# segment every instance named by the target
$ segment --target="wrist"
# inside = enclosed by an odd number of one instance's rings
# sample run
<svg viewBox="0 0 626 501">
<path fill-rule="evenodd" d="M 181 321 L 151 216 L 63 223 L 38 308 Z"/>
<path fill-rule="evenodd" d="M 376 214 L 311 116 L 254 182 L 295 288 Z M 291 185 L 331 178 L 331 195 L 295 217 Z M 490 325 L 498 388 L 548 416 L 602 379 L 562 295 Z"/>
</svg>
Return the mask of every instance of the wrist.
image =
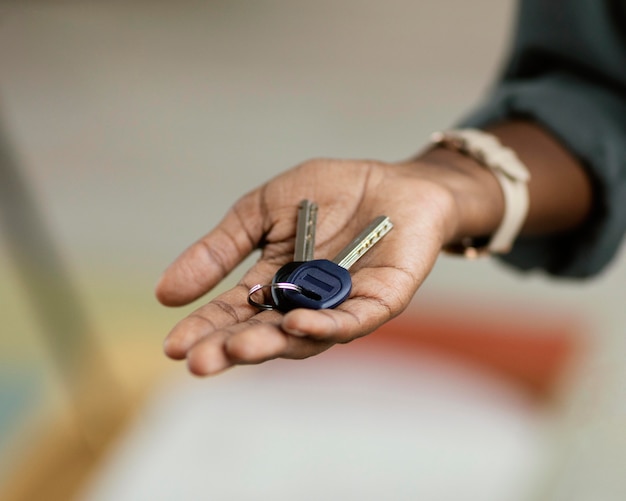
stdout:
<svg viewBox="0 0 626 501">
<path fill-rule="evenodd" d="M 448 225 L 445 245 L 455 244 L 468 237 L 473 238 L 487 237 L 495 232 L 501 223 L 504 212 L 504 197 L 498 181 L 493 173 L 474 159 L 462 153 L 441 147 L 434 147 L 422 153 L 415 159 L 419 164 L 422 173 L 447 190 L 453 202 L 452 218 Z"/>
<path fill-rule="evenodd" d="M 464 247 L 468 239 L 484 238 L 490 242 L 486 249 L 492 252 L 506 252 L 519 232 L 529 235 L 558 234 L 576 229 L 589 217 L 593 203 L 592 183 L 583 165 L 547 131 L 537 124 L 519 119 L 494 125 L 487 129 L 487 137 L 480 131 L 450 131 L 436 138 L 444 145 L 432 147 L 418 156 L 414 162 L 420 166 L 421 176 L 427 176 L 448 191 L 451 201 L 450 217 L 446 221 L 446 245 L 461 243 Z M 469 256 L 478 252 L 473 241 L 464 253 Z"/>
</svg>

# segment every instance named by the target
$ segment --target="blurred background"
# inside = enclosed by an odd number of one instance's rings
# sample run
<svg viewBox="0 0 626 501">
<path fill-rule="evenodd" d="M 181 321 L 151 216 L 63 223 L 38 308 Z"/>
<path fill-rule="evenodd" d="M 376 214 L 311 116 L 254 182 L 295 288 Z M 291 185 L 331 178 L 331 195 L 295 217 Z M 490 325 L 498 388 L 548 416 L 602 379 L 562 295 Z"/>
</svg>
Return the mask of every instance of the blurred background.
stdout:
<svg viewBox="0 0 626 501">
<path fill-rule="evenodd" d="M 400 160 L 422 148 L 431 131 L 450 126 L 481 99 L 505 58 L 516 2 L 491 0 L 285 1 L 49 1 L 3 0 L 0 11 L 0 500 L 340 499 L 453 500 L 623 499 L 626 491 L 622 473 L 626 466 L 624 345 L 626 257 L 623 252 L 603 275 L 587 282 L 556 281 L 539 274 L 521 274 L 492 261 L 467 262 L 443 256 L 406 313 L 370 337 L 302 362 L 277 361 L 258 367 L 241 367 L 213 379 L 197 379 L 161 354 L 161 341 L 176 321 L 200 303 L 172 311 L 158 305 L 151 291 L 162 270 L 181 250 L 211 228 L 239 195 L 287 168 L 315 156 Z M 210 297 L 234 283 L 242 273 L 237 270 Z"/>
</svg>

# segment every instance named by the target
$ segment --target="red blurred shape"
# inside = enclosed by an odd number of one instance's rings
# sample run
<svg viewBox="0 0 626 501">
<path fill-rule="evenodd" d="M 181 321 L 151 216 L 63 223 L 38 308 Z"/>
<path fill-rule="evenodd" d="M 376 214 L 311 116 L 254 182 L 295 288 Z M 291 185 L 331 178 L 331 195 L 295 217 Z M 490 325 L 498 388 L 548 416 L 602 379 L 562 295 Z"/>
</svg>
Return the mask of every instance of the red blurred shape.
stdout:
<svg viewBox="0 0 626 501">
<path fill-rule="evenodd" d="M 384 325 L 375 332 L 361 341 L 361 347 L 379 350 L 383 348 L 397 349 L 404 353 L 414 350 L 430 350 L 457 358 L 461 361 L 477 364 L 500 376 L 522 385 L 535 395 L 542 398 L 554 396 L 561 386 L 578 358 L 583 352 L 583 337 L 580 331 L 581 322 L 575 322 L 570 315 L 538 314 L 534 311 L 503 312 L 494 317 L 493 311 L 503 311 L 500 307 L 481 314 L 474 309 L 447 307 L 445 311 L 441 308 L 428 308 L 428 312 L 409 311 Z"/>
</svg>

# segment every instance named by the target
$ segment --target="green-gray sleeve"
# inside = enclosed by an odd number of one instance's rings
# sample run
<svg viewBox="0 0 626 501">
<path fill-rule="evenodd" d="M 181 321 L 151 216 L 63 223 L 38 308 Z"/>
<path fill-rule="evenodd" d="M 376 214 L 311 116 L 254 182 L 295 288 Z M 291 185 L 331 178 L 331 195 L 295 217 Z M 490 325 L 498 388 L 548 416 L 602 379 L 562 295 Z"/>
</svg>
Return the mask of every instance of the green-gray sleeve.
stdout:
<svg viewBox="0 0 626 501">
<path fill-rule="evenodd" d="M 539 238 L 519 238 L 510 254 L 502 257 L 505 261 L 523 269 L 542 268 L 551 274 L 574 277 L 590 276 L 605 268 L 619 249 L 626 227 L 626 3 L 622 0 L 527 0 L 521 2 L 512 52 L 501 78 L 482 104 L 463 122 L 463 126 L 483 127 L 510 117 L 529 117 L 552 132 L 587 168 L 594 183 L 596 204 L 592 216 L 586 225 L 572 233 Z"/>
</svg>

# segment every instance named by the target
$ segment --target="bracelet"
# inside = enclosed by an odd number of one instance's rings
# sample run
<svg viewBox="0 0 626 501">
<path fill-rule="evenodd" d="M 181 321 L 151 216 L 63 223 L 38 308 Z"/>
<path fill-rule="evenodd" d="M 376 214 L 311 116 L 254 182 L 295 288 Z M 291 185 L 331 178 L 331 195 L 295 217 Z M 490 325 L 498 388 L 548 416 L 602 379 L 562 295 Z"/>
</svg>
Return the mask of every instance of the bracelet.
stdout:
<svg viewBox="0 0 626 501">
<path fill-rule="evenodd" d="M 527 216 L 529 204 L 528 185 L 530 174 L 527 168 L 520 160 L 513 150 L 502 145 L 496 137 L 491 134 L 475 129 L 460 129 L 433 133 L 431 143 L 465 154 L 493 172 L 499 182 L 504 196 L 504 214 L 499 227 L 485 245 L 480 245 L 475 238 L 464 238 L 460 244 L 449 246 L 445 249 L 455 253 L 460 253 L 470 258 L 493 253 L 505 253 L 509 252 Z"/>
</svg>

